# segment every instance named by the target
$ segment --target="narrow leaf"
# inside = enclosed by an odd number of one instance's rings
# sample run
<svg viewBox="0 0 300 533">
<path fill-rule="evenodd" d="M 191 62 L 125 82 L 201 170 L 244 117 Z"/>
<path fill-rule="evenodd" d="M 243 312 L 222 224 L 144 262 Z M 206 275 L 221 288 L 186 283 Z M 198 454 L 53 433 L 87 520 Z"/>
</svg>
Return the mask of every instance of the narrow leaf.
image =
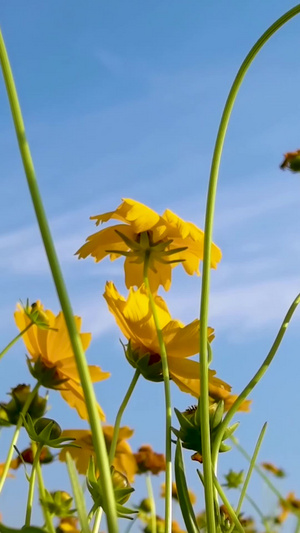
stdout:
<svg viewBox="0 0 300 533">
<path fill-rule="evenodd" d="M 78 479 L 78 475 L 76 469 L 74 461 L 68 451 L 66 454 L 66 459 L 69 477 L 71 482 L 74 497 L 78 514 L 78 516 L 82 529 L 82 533 L 91 533 L 88 523 L 87 515 L 88 515 L 85 504 L 84 494 L 83 493 L 82 488 Z"/>
<path fill-rule="evenodd" d="M 189 495 L 186 481 L 184 465 L 182 452 L 182 448 L 180 440 L 177 441 L 175 456 L 175 474 L 178 497 L 179 503 L 184 521 L 188 532 L 191 533 L 198 533 L 199 531 L 197 524 L 196 519 Z"/>
</svg>

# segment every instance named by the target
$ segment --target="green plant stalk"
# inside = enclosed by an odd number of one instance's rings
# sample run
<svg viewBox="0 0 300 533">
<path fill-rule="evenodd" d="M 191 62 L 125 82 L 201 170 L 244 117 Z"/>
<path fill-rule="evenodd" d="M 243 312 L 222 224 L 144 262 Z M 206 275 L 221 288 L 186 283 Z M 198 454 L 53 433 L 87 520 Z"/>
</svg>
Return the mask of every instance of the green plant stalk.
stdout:
<svg viewBox="0 0 300 533">
<path fill-rule="evenodd" d="M 150 501 L 151 511 L 151 533 L 156 533 L 156 507 L 155 502 L 152 485 L 151 479 L 151 475 L 148 471 L 146 474 L 146 482 L 148 497 Z"/>
<path fill-rule="evenodd" d="M 111 444 L 109 454 L 109 461 L 111 465 L 115 456 L 116 449 L 118 438 L 121 421 L 124 412 L 126 408 L 134 389 L 140 375 L 140 372 L 137 368 L 125 396 L 121 404 L 117 414 L 114 426 L 114 430 Z"/>
<path fill-rule="evenodd" d="M 265 433 L 267 427 L 267 423 L 265 423 L 261 431 L 252 456 L 246 477 L 246 478 L 243 485 L 238 503 L 236 510 L 236 515 L 239 516 L 244 499 L 246 495 L 248 486 L 255 466 L 258 454 L 261 447 L 262 443 Z M 229 533 L 232 533 L 234 526 L 235 525 L 233 525 Z"/>
<path fill-rule="evenodd" d="M 3 357 L 16 342 L 27 332 L 34 323 L 32 322 L 26 326 L 23 331 L 18 334 L 0 353 L 0 361 Z"/>
<path fill-rule="evenodd" d="M 291 305 L 283 321 L 278 333 L 270 350 L 267 356 L 257 372 L 232 405 L 224 418 L 217 431 L 212 449 L 212 459 L 214 465 L 216 463 L 219 448 L 221 443 L 224 432 L 236 412 L 240 406 L 261 379 L 267 370 L 276 354 L 292 317 L 296 309 L 300 302 L 300 295 L 299 293 Z"/>
<path fill-rule="evenodd" d="M 200 373 L 201 395 L 201 424 L 202 444 L 203 466 L 205 482 L 205 498 L 207 518 L 207 526 L 210 533 L 214 533 L 215 527 L 213 486 L 211 453 L 209 427 L 209 422 L 208 379 L 207 336 L 209 301 L 211 250 L 215 205 L 218 177 L 221 157 L 228 125 L 233 107 L 240 87 L 247 71 L 255 57 L 264 45 L 278 29 L 295 16 L 300 13 L 300 3 L 273 23 L 258 40 L 248 54 L 242 64 L 236 76 L 228 96 L 221 119 L 215 145 L 212 161 L 208 191 L 207 199 L 205 223 L 204 250 L 200 312 Z"/>
<path fill-rule="evenodd" d="M 36 452 L 34 456 L 34 460 L 32 466 L 30 478 L 29 482 L 29 486 L 27 502 L 26 510 L 25 525 L 26 527 L 30 526 L 32 509 L 34 494 L 35 483 L 36 475 L 36 470 L 37 464 L 39 461 L 39 459 L 43 445 L 43 444 L 39 443 L 37 447 Z"/>
<path fill-rule="evenodd" d="M 92 533 L 98 533 L 100 527 L 103 511 L 102 507 L 100 507 L 96 510 L 93 526 Z"/>
<path fill-rule="evenodd" d="M 18 439 L 19 435 L 23 422 L 22 416 L 21 415 L 25 416 L 29 408 L 31 403 L 38 392 L 40 385 L 38 382 L 28 396 L 22 410 L 18 420 L 10 446 L 8 452 L 0 482 L 0 494 L 2 490 L 6 480 L 12 458 Z"/>
<path fill-rule="evenodd" d="M 38 460 L 36 467 L 37 476 L 38 480 L 38 486 L 39 490 L 40 498 L 41 501 L 45 501 L 46 492 L 45 491 L 45 487 L 42 474 L 42 468 L 40 463 Z M 47 506 L 42 504 L 42 510 L 46 525 L 48 533 L 56 533 L 51 516 L 51 514 L 48 509 Z"/>
<path fill-rule="evenodd" d="M 244 529 L 240 523 L 240 522 L 235 512 L 225 494 L 216 476 L 214 475 L 213 474 L 214 483 L 219 494 L 222 500 L 225 505 L 229 515 L 233 522 L 238 532 L 243 533 L 244 533 Z"/>
<path fill-rule="evenodd" d="M 172 523 L 172 463 L 171 440 L 172 409 L 171 404 L 170 379 L 166 349 L 159 321 L 155 303 L 150 287 L 148 276 L 149 256 L 146 251 L 144 263 L 144 283 L 148 293 L 149 301 L 157 334 L 159 344 L 164 384 L 166 416 L 165 421 L 165 448 L 166 464 L 165 487 L 165 533 L 171 533 Z"/>
<path fill-rule="evenodd" d="M 295 530 L 295 533 L 300 533 L 300 518 L 298 518 Z"/>
<path fill-rule="evenodd" d="M 254 467 L 255 470 L 260 476 L 264 481 L 269 488 L 276 496 L 279 500 L 285 500 L 284 496 L 283 496 L 273 484 L 268 477 L 261 469 L 258 465 L 255 464 Z M 246 451 L 239 443 L 237 439 L 233 436 L 230 439 L 243 456 L 250 462 L 251 461 L 251 457 Z"/>
<path fill-rule="evenodd" d="M 115 501 L 104 436 L 98 415 L 96 399 L 80 337 L 75 324 L 72 308 L 66 288 L 52 238 L 37 182 L 29 146 L 26 137 L 24 124 L 12 73 L 3 38 L 0 31 L 0 60 L 12 114 L 22 160 L 34 208 L 50 268 L 67 327 L 86 403 L 98 467 L 101 472 L 101 478 L 104 489 L 104 503 L 109 533 L 117 533 L 118 527 Z"/>
<path fill-rule="evenodd" d="M 260 518 L 266 530 L 266 533 L 271 533 L 270 528 L 270 527 L 267 520 L 258 506 L 254 500 L 247 494 L 245 494 L 245 498 L 255 510 Z"/>
</svg>

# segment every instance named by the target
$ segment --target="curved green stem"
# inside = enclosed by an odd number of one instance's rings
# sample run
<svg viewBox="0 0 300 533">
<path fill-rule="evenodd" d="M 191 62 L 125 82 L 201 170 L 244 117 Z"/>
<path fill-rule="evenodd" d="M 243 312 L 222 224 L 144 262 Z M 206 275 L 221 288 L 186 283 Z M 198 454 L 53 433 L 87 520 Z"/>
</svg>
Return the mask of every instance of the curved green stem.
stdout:
<svg viewBox="0 0 300 533">
<path fill-rule="evenodd" d="M 146 482 L 148 497 L 150 502 L 151 510 L 151 533 L 156 533 L 156 507 L 155 502 L 152 485 L 151 479 L 151 475 L 148 471 L 146 474 Z"/>
<path fill-rule="evenodd" d="M 248 486 L 256 463 L 257 458 L 265 433 L 267 427 L 267 423 L 265 423 L 261 431 L 257 442 L 254 451 L 253 455 L 251 458 L 250 463 L 246 477 L 245 481 L 244 481 L 240 496 L 236 510 L 236 514 L 238 517 L 241 511 L 241 508 L 246 495 Z M 230 533 L 234 530 L 234 524 L 229 532 Z"/>
<path fill-rule="evenodd" d="M 2 490 L 6 480 L 12 458 L 15 448 L 14 448 L 17 443 L 21 427 L 23 423 L 23 419 L 21 415 L 25 416 L 33 400 L 38 392 L 40 385 L 38 382 L 28 396 L 22 410 L 18 420 L 10 446 L 8 452 L 0 482 L 0 494 Z"/>
<path fill-rule="evenodd" d="M 285 500 L 284 496 L 280 493 L 276 487 L 258 465 L 254 465 L 255 470 L 260 476 L 264 481 L 271 491 L 275 494 L 279 501 L 284 500 Z M 233 436 L 230 439 L 243 456 L 250 462 L 251 461 L 251 457 L 246 451 L 239 443 L 237 439 Z"/>
<path fill-rule="evenodd" d="M 216 140 L 212 161 L 206 208 L 202 286 L 200 312 L 200 374 L 201 394 L 203 397 L 201 403 L 201 424 L 203 464 L 205 483 L 205 498 L 207 513 L 207 526 L 210 533 L 215 533 L 215 528 L 213 488 L 211 452 L 209 430 L 209 419 L 208 410 L 209 406 L 208 395 L 208 373 L 207 350 L 207 335 L 209 300 L 210 278 L 211 249 L 216 195 L 220 162 L 225 138 L 228 125 L 235 100 L 242 82 L 247 71 L 255 57 L 264 45 L 278 29 L 295 16 L 300 13 L 300 3 L 286 13 L 270 26 L 255 44 L 250 51 L 243 62 L 237 74 L 230 91 L 223 112 Z"/>
<path fill-rule="evenodd" d="M 42 201 L 37 182 L 33 163 L 28 142 L 27 142 L 24 124 L 12 73 L 3 38 L 0 31 L 0 60 L 10 105 L 20 151 L 30 193 L 53 279 L 64 316 L 79 374 L 88 412 L 90 425 L 92 432 L 97 464 L 101 473 L 101 479 L 105 490 L 103 490 L 105 511 L 107 516 L 108 529 L 109 533 L 117 533 L 118 527 L 115 500 L 105 442 L 97 408 L 97 403 L 80 336 L 77 330 L 71 305 L 62 274 Z"/>
<path fill-rule="evenodd" d="M 43 444 L 39 443 L 36 452 L 34 456 L 34 460 L 32 466 L 30 478 L 29 483 L 29 487 L 27 503 L 26 509 L 25 526 L 30 526 L 32 509 L 34 494 L 35 483 L 36 473 L 36 468 L 39 461 L 40 456 L 43 445 Z"/>
<path fill-rule="evenodd" d="M 299 293 L 291 305 L 283 321 L 279 331 L 271 348 L 267 356 L 257 372 L 235 401 L 227 413 L 219 427 L 215 437 L 212 449 L 212 455 L 213 465 L 216 460 L 224 432 L 236 412 L 240 406 L 261 379 L 267 370 L 276 354 L 292 317 L 296 309 L 300 302 L 300 295 Z"/>
<path fill-rule="evenodd" d="M 171 440 L 172 409 L 171 404 L 170 380 L 168 364 L 167 354 L 162 332 L 160 326 L 155 302 L 150 287 L 148 276 L 149 257 L 146 253 L 144 265 L 144 283 L 148 293 L 149 301 L 157 334 L 159 344 L 164 384 L 166 416 L 165 421 L 165 429 L 166 433 L 165 438 L 166 471 L 165 480 L 165 533 L 171 533 L 172 523 L 172 463 Z"/>
<path fill-rule="evenodd" d="M 34 323 L 32 322 L 26 326 L 23 331 L 18 334 L 0 353 L 0 361 L 2 358 L 17 341 L 27 332 Z"/>
<path fill-rule="evenodd" d="M 261 510 L 253 499 L 247 494 L 246 493 L 245 498 L 255 510 L 258 515 L 260 518 L 265 528 L 266 532 L 267 533 L 271 533 L 270 527 L 267 520 Z"/>
<path fill-rule="evenodd" d="M 117 414 L 114 426 L 114 430 L 111 444 L 109 454 L 109 459 L 111 465 L 115 456 L 115 455 L 118 438 L 119 431 L 122 417 L 125 409 L 133 392 L 134 389 L 140 375 L 140 372 L 137 368 L 125 396 L 121 404 Z"/>
</svg>

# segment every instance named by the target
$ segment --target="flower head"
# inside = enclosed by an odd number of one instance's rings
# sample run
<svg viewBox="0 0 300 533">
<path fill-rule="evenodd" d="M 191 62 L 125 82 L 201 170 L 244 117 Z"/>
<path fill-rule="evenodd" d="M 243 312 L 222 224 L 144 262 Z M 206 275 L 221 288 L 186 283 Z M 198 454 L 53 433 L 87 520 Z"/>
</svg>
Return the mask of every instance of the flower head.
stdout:
<svg viewBox="0 0 300 533">
<path fill-rule="evenodd" d="M 87 430 L 71 430 L 62 431 L 62 437 L 75 438 L 73 442 L 77 447 L 64 448 L 59 455 L 59 459 L 62 461 L 66 461 L 66 452 L 68 451 L 73 458 L 77 469 L 80 474 L 86 474 L 89 464 L 90 457 L 95 457 L 95 455 L 91 431 Z M 127 477 L 129 482 L 133 482 L 137 468 L 136 461 L 130 446 L 126 440 L 133 435 L 133 430 L 127 427 L 122 427 L 119 431 L 115 455 L 113 462 L 113 466 Z M 113 434 L 113 426 L 103 426 L 103 431 L 107 448 L 109 452 Z"/>
<path fill-rule="evenodd" d="M 71 407 L 76 409 L 80 417 L 84 419 L 88 418 L 83 391 L 81 386 L 76 364 L 67 329 L 63 314 L 59 313 L 56 317 L 50 310 L 45 310 L 40 302 L 34 303 L 34 311 L 42 313 L 47 319 L 49 325 L 49 329 L 41 328 L 34 324 L 26 331 L 22 337 L 32 364 L 32 372 L 38 372 L 40 377 L 41 384 L 43 384 L 48 388 L 58 388 L 63 398 Z M 24 310 L 19 304 L 18 308 L 14 315 L 16 324 L 21 332 L 30 324 L 30 319 L 28 315 L 28 309 Z M 89 366 L 90 374 L 93 382 L 101 381 L 108 378 L 110 374 L 102 371 L 98 366 Z M 79 333 L 84 350 L 88 349 L 91 339 L 91 333 Z M 76 316 L 74 317 L 78 333 L 81 327 L 81 318 Z M 105 416 L 100 406 L 98 405 L 99 416 L 104 420 Z"/>
<path fill-rule="evenodd" d="M 137 464 L 138 474 L 142 474 L 150 471 L 153 475 L 157 475 L 161 472 L 166 470 L 166 462 L 164 454 L 159 454 L 154 452 L 150 445 L 144 445 L 139 448 L 138 452 L 134 454 Z"/>
<path fill-rule="evenodd" d="M 92 220 L 96 220 L 96 225 L 109 221 L 113 219 L 122 223 L 103 229 L 87 238 L 87 242 L 76 252 L 80 258 L 85 258 L 90 255 L 98 262 L 108 255 L 112 261 L 121 256 L 125 256 L 125 281 L 127 288 L 134 286 L 140 287 L 143 282 L 143 266 L 147 252 L 149 259 L 149 269 L 148 273 L 151 290 L 156 291 L 161 284 L 168 291 L 171 284 L 171 274 L 172 268 L 181 262 L 188 275 L 199 274 L 199 264 L 203 257 L 203 251 L 204 233 L 196 226 L 190 222 L 186 222 L 167 209 L 162 216 L 143 204 L 130 199 L 124 199 L 115 211 L 91 217 Z M 211 267 L 215 269 L 221 258 L 221 251 L 216 245 L 212 243 Z"/>
<path fill-rule="evenodd" d="M 108 306 L 123 334 L 129 342 L 129 351 L 127 348 L 127 356 L 133 366 L 137 367 L 147 379 L 157 381 L 162 380 L 162 373 L 159 343 L 146 289 L 143 285 L 138 290 L 131 288 L 127 300 L 120 295 L 112 282 L 107 282 L 104 297 Z M 200 394 L 199 363 L 188 358 L 199 352 L 199 320 L 195 320 L 186 326 L 177 320 L 173 320 L 165 302 L 160 296 L 156 295 L 155 302 L 160 325 L 162 332 L 167 354 L 170 377 L 182 391 L 190 394 L 198 398 Z M 231 387 L 220 379 L 215 377 L 216 371 L 209 370 L 209 383 L 210 397 L 225 400 L 230 394 Z M 210 342 L 214 337 L 213 329 L 208 327 L 208 338 Z"/>
</svg>

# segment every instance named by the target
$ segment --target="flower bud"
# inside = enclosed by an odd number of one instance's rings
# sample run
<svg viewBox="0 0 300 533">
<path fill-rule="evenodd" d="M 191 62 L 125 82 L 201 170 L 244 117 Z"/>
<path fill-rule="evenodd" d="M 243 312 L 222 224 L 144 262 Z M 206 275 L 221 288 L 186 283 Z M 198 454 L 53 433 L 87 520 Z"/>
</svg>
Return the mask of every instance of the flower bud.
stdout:
<svg viewBox="0 0 300 533">
<path fill-rule="evenodd" d="M 27 363 L 29 370 L 31 374 L 40 384 L 46 388 L 50 389 L 59 390 L 64 388 L 60 386 L 69 379 L 63 379 L 59 377 L 56 366 L 46 366 L 40 356 L 36 361 L 32 361 L 27 357 Z"/>
<path fill-rule="evenodd" d="M 55 439 L 59 438 L 62 432 L 62 430 L 60 426 L 55 420 L 48 418 L 44 417 L 37 420 L 34 425 L 34 428 L 37 434 L 37 435 L 41 435 L 47 428 L 49 431 L 49 438 L 51 439 Z"/>
<path fill-rule="evenodd" d="M 45 491 L 45 498 L 41 502 L 42 506 L 46 507 L 50 513 L 54 515 L 59 518 L 65 518 L 73 515 L 76 509 L 71 509 L 73 499 L 71 495 L 64 491 L 59 491 L 51 492 Z"/>
<path fill-rule="evenodd" d="M 18 423 L 19 418 L 24 406 L 28 399 L 29 395 L 31 395 L 31 389 L 29 385 L 21 384 L 14 388 L 13 388 L 9 394 L 13 398 L 7 403 L 1 403 L 2 414 L 0 412 L 0 417 L 4 420 L 4 424 L 0 421 L 0 425 L 4 425 L 7 418 L 9 423 L 14 425 Z M 32 400 L 30 405 L 28 409 L 28 412 L 34 420 L 42 416 L 46 412 L 47 398 L 40 397 L 37 393 Z M 2 416 L 2 415 L 3 411 L 6 413 L 6 416 Z"/>
</svg>

